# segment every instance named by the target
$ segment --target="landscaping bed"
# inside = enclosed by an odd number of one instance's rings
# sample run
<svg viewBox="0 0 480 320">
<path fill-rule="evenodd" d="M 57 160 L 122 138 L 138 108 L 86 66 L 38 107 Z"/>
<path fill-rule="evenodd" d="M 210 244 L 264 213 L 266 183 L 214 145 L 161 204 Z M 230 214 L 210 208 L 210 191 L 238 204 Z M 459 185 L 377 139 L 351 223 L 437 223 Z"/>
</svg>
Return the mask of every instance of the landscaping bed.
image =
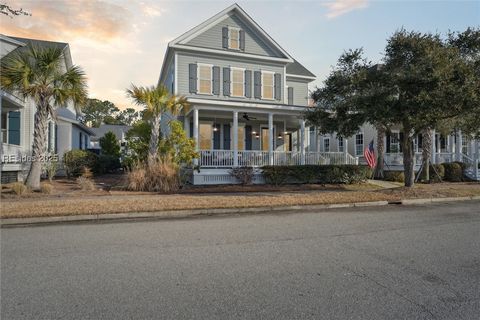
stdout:
<svg viewBox="0 0 480 320">
<path fill-rule="evenodd" d="M 55 180 L 54 184 L 55 192 L 50 195 L 45 195 L 34 193 L 21 197 L 10 194 L 2 194 L 1 213 L 0 218 L 41 217 L 71 215 L 88 215 L 135 212 L 151 212 L 171 210 L 182 210 L 220 208 L 279 207 L 283 206 L 328 204 L 379 201 L 398 201 L 403 199 L 480 196 L 480 183 L 457 183 L 419 184 L 410 189 L 402 187 L 391 189 L 384 189 L 368 184 L 338 185 L 284 185 L 276 187 L 267 185 L 259 186 L 228 186 L 190 187 L 176 194 L 160 194 L 144 192 L 136 192 L 118 191 L 113 188 L 109 191 L 101 190 L 87 192 L 78 190 L 73 181 L 65 180 Z M 96 180 L 97 184 L 105 183 L 109 179 L 112 186 L 121 184 L 121 176 L 106 176 L 101 180 Z"/>
</svg>

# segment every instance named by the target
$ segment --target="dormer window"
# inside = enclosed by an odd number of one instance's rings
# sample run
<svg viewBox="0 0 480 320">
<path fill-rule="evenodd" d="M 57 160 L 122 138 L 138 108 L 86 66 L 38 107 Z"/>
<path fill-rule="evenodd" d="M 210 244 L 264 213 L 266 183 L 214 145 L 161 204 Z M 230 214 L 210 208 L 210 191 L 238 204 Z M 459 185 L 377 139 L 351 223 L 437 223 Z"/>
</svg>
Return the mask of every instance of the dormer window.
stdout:
<svg viewBox="0 0 480 320">
<path fill-rule="evenodd" d="M 245 32 L 241 28 L 229 26 L 227 27 L 228 26 L 222 28 L 222 47 L 225 49 L 235 50 L 240 51 L 244 51 L 245 49 Z"/>
<path fill-rule="evenodd" d="M 240 30 L 239 28 L 229 27 L 229 49 L 238 50 L 240 49 Z"/>
</svg>

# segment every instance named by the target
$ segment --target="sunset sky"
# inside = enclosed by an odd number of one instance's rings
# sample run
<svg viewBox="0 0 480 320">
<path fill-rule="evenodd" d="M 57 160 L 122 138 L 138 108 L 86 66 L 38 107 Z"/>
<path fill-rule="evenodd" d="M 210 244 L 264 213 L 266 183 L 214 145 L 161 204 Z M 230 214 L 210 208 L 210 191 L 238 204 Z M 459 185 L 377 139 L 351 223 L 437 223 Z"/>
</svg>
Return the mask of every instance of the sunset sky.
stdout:
<svg viewBox="0 0 480 320">
<path fill-rule="evenodd" d="M 70 43 L 73 62 L 83 67 L 88 76 L 91 97 L 114 102 L 121 109 L 132 105 L 125 96 L 125 89 L 132 83 L 143 85 L 152 85 L 157 83 L 164 54 L 168 42 L 232 4 L 232 1 L 178 1 L 88 0 L 82 1 L 70 0 L 2 1 L 16 8 L 21 7 L 33 15 L 29 17 L 23 16 L 12 18 L 0 16 L 1 34 Z M 318 80 L 312 85 L 320 85 L 340 54 L 346 49 L 363 47 L 368 57 L 376 62 L 380 59 L 386 38 L 401 27 L 411 30 L 435 32 L 461 31 L 470 26 L 480 26 L 480 1 L 380 1 L 358 0 L 336 0 L 332 1 L 237 1 L 283 48 L 318 76 Z"/>
</svg>

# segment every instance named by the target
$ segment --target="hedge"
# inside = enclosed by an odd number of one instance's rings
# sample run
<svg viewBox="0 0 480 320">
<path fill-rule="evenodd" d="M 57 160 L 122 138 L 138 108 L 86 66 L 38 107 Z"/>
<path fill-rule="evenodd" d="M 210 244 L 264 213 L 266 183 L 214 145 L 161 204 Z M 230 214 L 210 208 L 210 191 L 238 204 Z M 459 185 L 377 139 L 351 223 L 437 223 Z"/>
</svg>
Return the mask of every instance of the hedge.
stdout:
<svg viewBox="0 0 480 320">
<path fill-rule="evenodd" d="M 444 163 L 442 164 L 444 168 L 444 179 L 445 181 L 454 182 L 459 182 L 463 181 L 463 176 L 464 164 L 459 162 L 453 162 L 449 163 Z"/>
<path fill-rule="evenodd" d="M 385 181 L 400 182 L 402 183 L 405 182 L 405 176 L 403 171 L 384 171 L 384 179 Z"/>
<path fill-rule="evenodd" d="M 309 183 L 334 184 L 346 184 L 359 183 L 365 181 L 371 177 L 372 171 L 369 167 L 356 165 L 299 165 L 297 166 L 268 166 L 262 167 L 262 170 L 266 183 L 270 184 L 279 185 L 289 183 L 296 183 L 300 184 Z"/>
<path fill-rule="evenodd" d="M 63 159 L 64 168 L 68 177 L 76 177 L 82 175 L 85 169 L 86 168 L 90 169 L 93 173 L 98 174 L 102 174 L 110 172 L 114 172 L 122 167 L 118 157 L 113 156 L 109 155 L 98 155 L 92 152 L 83 150 L 72 150 L 65 153 Z"/>
</svg>

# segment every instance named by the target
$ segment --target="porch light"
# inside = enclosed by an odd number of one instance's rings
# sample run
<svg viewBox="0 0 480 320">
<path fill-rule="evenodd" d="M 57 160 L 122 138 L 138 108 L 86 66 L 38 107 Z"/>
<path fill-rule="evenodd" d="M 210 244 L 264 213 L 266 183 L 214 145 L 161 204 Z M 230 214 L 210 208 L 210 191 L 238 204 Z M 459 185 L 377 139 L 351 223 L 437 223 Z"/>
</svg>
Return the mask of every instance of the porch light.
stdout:
<svg viewBox="0 0 480 320">
<path fill-rule="evenodd" d="M 279 139 L 283 139 L 283 135 L 281 134 L 279 134 L 277 138 Z"/>
<path fill-rule="evenodd" d="M 253 130 L 252 133 L 252 135 L 257 135 L 257 132 Z"/>
<path fill-rule="evenodd" d="M 214 132 L 218 131 L 218 127 L 214 124 L 213 126 L 213 130 Z"/>
<path fill-rule="evenodd" d="M 259 139 L 260 135 L 259 137 L 259 134 L 255 134 L 255 138 L 258 139 Z"/>
</svg>

